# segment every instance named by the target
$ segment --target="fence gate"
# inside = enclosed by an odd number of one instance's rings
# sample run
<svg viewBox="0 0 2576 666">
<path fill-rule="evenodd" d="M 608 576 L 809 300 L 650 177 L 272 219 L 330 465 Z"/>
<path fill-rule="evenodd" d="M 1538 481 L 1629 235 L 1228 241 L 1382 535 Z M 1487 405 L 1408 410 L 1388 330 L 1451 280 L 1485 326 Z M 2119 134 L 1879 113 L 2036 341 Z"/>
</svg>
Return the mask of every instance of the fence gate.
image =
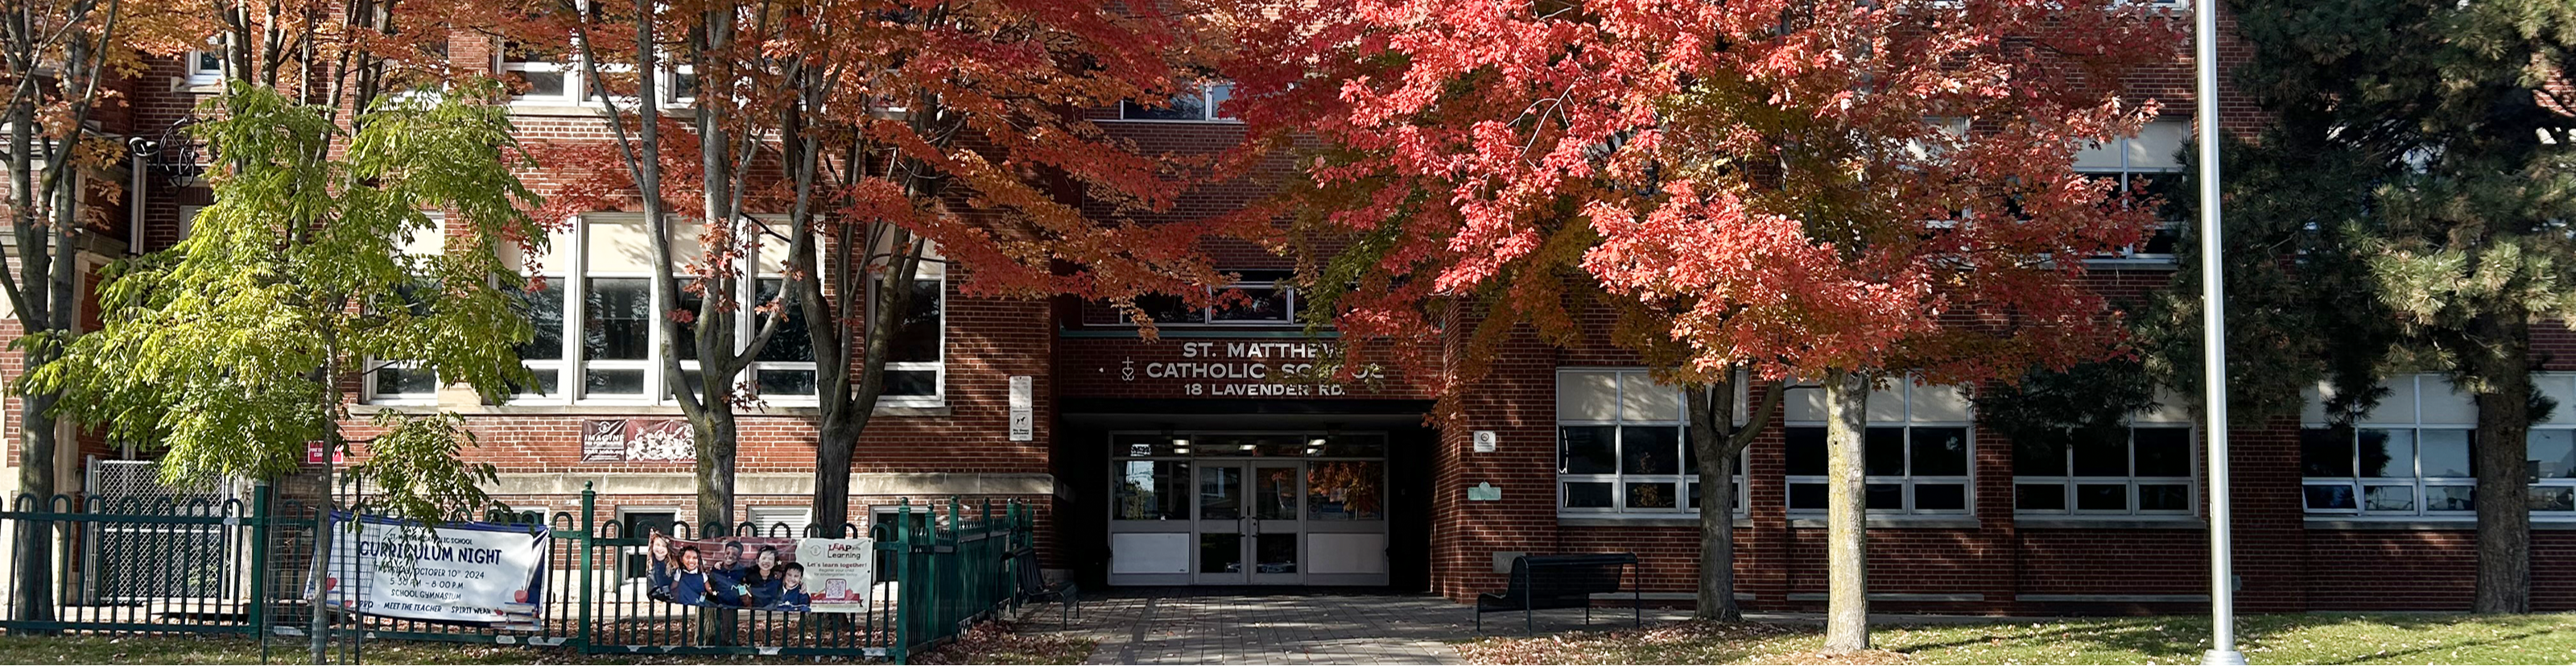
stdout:
<svg viewBox="0 0 2576 666">
<path fill-rule="evenodd" d="M 94 546 L 85 550 L 79 594 L 92 604 L 116 604 L 231 596 L 223 585 L 237 579 L 238 553 L 231 552 L 223 526 L 205 524 L 92 522 L 87 537 Z M 231 496 L 226 484 L 209 482 L 195 489 L 174 488 L 161 482 L 159 464 L 153 461 L 91 459 L 87 473 L 93 511 L 184 516 L 219 516 Z"/>
</svg>

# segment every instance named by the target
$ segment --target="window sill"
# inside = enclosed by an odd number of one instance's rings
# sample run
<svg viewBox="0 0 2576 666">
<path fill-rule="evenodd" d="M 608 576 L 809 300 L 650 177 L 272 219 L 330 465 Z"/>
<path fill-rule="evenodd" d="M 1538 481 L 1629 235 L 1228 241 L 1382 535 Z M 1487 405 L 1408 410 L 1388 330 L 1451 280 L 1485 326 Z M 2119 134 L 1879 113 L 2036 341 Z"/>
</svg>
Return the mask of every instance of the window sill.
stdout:
<svg viewBox="0 0 2576 666">
<path fill-rule="evenodd" d="M 603 117 L 608 112 L 604 106 L 569 104 L 558 102 L 522 102 L 514 101 L 506 105 L 507 113 L 514 116 L 565 117 Z M 695 116 L 694 108 L 689 106 L 676 106 L 665 104 L 660 112 L 667 116 Z M 635 105 L 621 103 L 617 111 L 622 115 L 631 116 L 638 112 Z"/>
<path fill-rule="evenodd" d="M 2070 516 L 2057 515 L 2040 515 L 2036 516 L 2015 516 L 2016 528 L 2029 529 L 2179 529 L 2196 530 L 2207 529 L 2207 520 L 2194 516 L 2155 517 Z"/>
<path fill-rule="evenodd" d="M 1967 516 L 1911 517 L 1866 517 L 1866 529 L 1977 529 L 1983 526 L 1979 519 Z M 1790 527 L 1801 529 L 1827 529 L 1826 519 L 1819 517 L 1792 517 L 1789 521 Z"/>
<path fill-rule="evenodd" d="M 172 77 L 171 81 L 170 90 L 177 93 L 196 95 L 204 95 L 219 94 L 224 92 L 224 84 L 220 78 L 208 79 Z"/>
<path fill-rule="evenodd" d="M 2311 517 L 2304 520 L 2304 528 L 2321 530 L 2449 531 L 2474 531 L 2477 525 L 2473 516 L 2464 516 L 2456 519 L 2434 518 L 2371 518 L 2343 517 L 2325 518 Z M 2530 522 L 2530 529 L 2540 531 L 2576 531 L 2576 520 L 2553 520 L 2535 519 Z"/>
<path fill-rule="evenodd" d="M 1701 518 L 1696 514 L 1653 515 L 1619 514 L 1559 514 L 1557 521 L 1561 527 L 1688 527 L 1695 528 L 1701 526 Z M 1749 528 L 1752 524 L 1749 517 L 1739 516 L 1731 520 L 1732 527 Z"/>
<path fill-rule="evenodd" d="M 2088 268 L 2139 269 L 2177 270 L 2180 266 L 2178 258 L 2174 256 L 2162 256 L 2160 257 L 2138 257 L 2088 258 L 2083 261 Z"/>
<path fill-rule="evenodd" d="M 351 415 L 371 415 L 384 412 L 420 414 L 448 411 L 463 415 L 552 416 L 683 416 L 677 405 L 551 404 L 472 405 L 446 406 L 435 404 L 356 404 L 350 406 Z M 875 416 L 898 417 L 947 417 L 953 414 L 949 406 L 895 406 L 881 405 L 874 412 Z M 820 417 L 820 407 L 809 405 L 773 406 L 740 412 L 745 416 L 781 416 Z"/>
</svg>

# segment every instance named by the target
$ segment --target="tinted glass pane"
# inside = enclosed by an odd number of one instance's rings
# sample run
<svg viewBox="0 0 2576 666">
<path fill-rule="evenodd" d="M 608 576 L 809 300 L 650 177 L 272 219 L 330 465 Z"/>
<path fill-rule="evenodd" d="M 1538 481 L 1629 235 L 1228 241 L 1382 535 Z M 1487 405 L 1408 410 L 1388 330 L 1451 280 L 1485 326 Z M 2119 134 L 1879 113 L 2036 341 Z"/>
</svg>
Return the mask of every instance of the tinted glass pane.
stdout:
<svg viewBox="0 0 2576 666">
<path fill-rule="evenodd" d="M 1681 442 L 1679 428 L 1671 426 L 1627 426 L 1621 428 L 1622 473 L 1635 474 L 1681 474 L 1680 457 Z"/>
<path fill-rule="evenodd" d="M 785 317 L 776 332 L 758 356 L 759 361 L 814 361 L 814 353 L 812 340 L 800 307 L 795 307 L 791 304 L 782 303 L 777 312 Z M 776 278 L 759 279 L 755 304 L 767 304 L 778 297 L 784 281 Z M 768 317 L 757 317 L 754 326 L 766 325 Z"/>
<path fill-rule="evenodd" d="M 1914 487 L 1916 509 L 1922 511 L 1954 511 L 1966 509 L 1966 486 L 1959 484 L 1919 484 Z"/>
<path fill-rule="evenodd" d="M 1864 464 L 1867 476 L 1900 476 L 1905 474 L 1905 451 L 1904 442 L 1905 428 L 1874 428 L 1866 428 L 1864 437 L 1865 453 Z"/>
<path fill-rule="evenodd" d="M 2425 509 L 2433 511 L 2474 511 L 2474 490 L 2472 486 L 2461 485 L 2459 486 L 2427 486 L 2424 490 L 2424 501 Z"/>
<path fill-rule="evenodd" d="M 2135 428 L 2132 432 L 2132 445 L 2135 463 L 2134 474 L 2141 477 L 2189 477 L 2195 464 L 2191 451 L 2191 428 Z"/>
<path fill-rule="evenodd" d="M 913 292 L 909 298 L 908 309 L 901 326 L 892 338 L 888 356 L 889 362 L 934 362 L 942 360 L 941 317 L 944 295 L 943 280 L 916 280 Z"/>
<path fill-rule="evenodd" d="M 2075 491 L 2077 505 L 2077 509 L 2087 511 L 2126 511 L 2128 507 L 2128 486 L 2124 484 L 2078 484 Z"/>
<path fill-rule="evenodd" d="M 1235 533 L 1202 533 L 1199 537 L 1199 547 L 1200 551 L 1198 573 L 1237 573 L 1243 571 L 1242 536 Z"/>
<path fill-rule="evenodd" d="M 2529 511 L 2576 511 L 2576 487 L 2562 486 L 2531 486 L 2529 498 Z"/>
<path fill-rule="evenodd" d="M 1319 461 L 1308 464 L 1306 516 L 1311 520 L 1373 520 L 1383 518 L 1384 478 L 1383 463 L 1372 461 Z"/>
<path fill-rule="evenodd" d="M 817 379 L 816 372 L 811 370 L 760 370 L 755 373 L 760 393 L 764 395 L 787 396 L 813 396 L 817 389 Z"/>
<path fill-rule="evenodd" d="M 1788 427 L 1784 434 L 1785 442 L 1786 474 L 1800 476 L 1820 476 L 1826 474 L 1826 454 L 1824 442 L 1825 429 L 1820 427 Z"/>
<path fill-rule="evenodd" d="M 1788 507 L 1792 509 L 1826 509 L 1828 502 L 1828 495 L 1826 485 L 1817 483 L 1799 483 L 1788 485 Z"/>
<path fill-rule="evenodd" d="M 2426 477 L 2457 477 L 2464 478 L 2473 476 L 2473 467 L 2472 430 L 2422 430 L 2418 444 L 2421 450 L 2421 474 Z"/>
<path fill-rule="evenodd" d="M 2107 436 L 2087 437 L 2076 441 L 2072 449 L 2073 474 L 2077 476 L 2122 477 L 2130 475 L 2128 443 L 2125 439 L 2127 433 L 2121 432 Z"/>
<path fill-rule="evenodd" d="M 2141 484 L 2137 486 L 2138 498 L 2138 509 L 2142 511 L 2188 511 L 2190 507 L 2190 486 L 2181 484 Z"/>
<path fill-rule="evenodd" d="M 584 372 L 584 383 L 586 395 L 641 395 L 644 391 L 644 371 L 639 369 L 633 370 L 611 370 L 589 369 Z"/>
<path fill-rule="evenodd" d="M 1239 466 L 1221 466 L 1217 467 L 1203 467 L 1198 470 L 1198 520 L 1235 520 L 1243 517 L 1243 482 L 1244 468 Z"/>
<path fill-rule="evenodd" d="M 1560 426 L 1560 474 L 1616 474 L 1618 461 L 1614 438 L 1617 430 L 1614 426 Z"/>
<path fill-rule="evenodd" d="M 2301 430 L 2302 471 L 2305 477 L 2353 477 L 2353 436 L 2347 431 L 2335 429 L 2312 428 Z M 2309 508 L 2326 508 L 2311 503 Z"/>
<path fill-rule="evenodd" d="M 1653 483 L 1626 483 L 1626 506 L 1630 508 L 1645 509 L 1665 509 L 1678 508 L 1677 484 L 1669 482 L 1655 482 Z"/>
<path fill-rule="evenodd" d="M 1187 519 L 1189 463 L 1178 461 L 1127 461 L 1113 464 L 1115 500 L 1112 518 L 1122 520 L 1146 520 Z"/>
<path fill-rule="evenodd" d="M 2363 429 L 2358 433 L 2359 476 L 2383 478 L 2405 478 L 2414 476 L 2414 457 L 2415 451 L 2414 430 Z"/>
<path fill-rule="evenodd" d="M 1253 476 L 1255 485 L 1251 499 L 1254 509 L 1254 518 L 1264 520 L 1295 520 L 1302 506 L 1301 487 L 1302 480 L 1293 467 L 1256 467 Z"/>
<path fill-rule="evenodd" d="M 925 397 L 938 395 L 936 379 L 937 375 L 936 371 L 926 370 L 887 370 L 884 374 L 884 396 L 895 396 Z"/>
<path fill-rule="evenodd" d="M 2013 469 L 2016 476 L 2049 477 L 2065 476 L 2068 470 L 2067 443 L 2063 438 L 2021 438 L 2014 442 L 2014 452 Z"/>
<path fill-rule="evenodd" d="M 2058 484 L 2021 484 L 2016 486 L 2016 508 L 2020 510 L 2051 511 L 2064 510 L 2066 505 L 2065 486 Z"/>
<path fill-rule="evenodd" d="M 1206 311 L 1190 305 L 1178 296 L 1155 294 L 1136 298 L 1136 307 L 1157 323 L 1205 323 Z"/>
<path fill-rule="evenodd" d="M 1918 428 L 1912 429 L 1911 458 L 1912 466 L 1911 473 L 1915 476 L 1966 476 L 1969 467 L 1968 432 L 1963 428 Z"/>
<path fill-rule="evenodd" d="M 2415 510 L 2414 488 L 2410 486 L 2366 486 L 2363 493 L 2362 508 L 2368 511 L 2380 511 L 2411 512 Z"/>
<path fill-rule="evenodd" d="M 506 74 L 508 79 L 525 86 L 521 95 L 554 97 L 565 95 L 566 82 L 564 74 L 559 72 L 513 71 Z"/>
<path fill-rule="evenodd" d="M 586 282 L 583 325 L 583 350 L 586 359 L 642 360 L 649 357 L 651 318 L 649 280 L 642 278 L 593 278 Z M 634 392 L 642 392 L 639 385 Z"/>
<path fill-rule="evenodd" d="M 2305 506 L 2309 509 L 2353 509 L 2357 507 L 2352 487 L 2344 484 L 2335 485 L 2309 485 L 2304 487 Z"/>
<path fill-rule="evenodd" d="M 434 395 L 437 389 L 435 373 L 427 370 L 389 366 L 375 370 L 375 394 L 381 396 L 409 395 L 418 396 Z"/>
<path fill-rule="evenodd" d="M 1219 297 L 1226 300 L 1215 306 L 1212 317 L 1217 321 L 1248 322 L 1287 322 L 1290 316 L 1288 290 L 1267 286 L 1244 286 L 1221 291 Z M 1238 299 L 1232 294 L 1240 294 Z"/>
<path fill-rule="evenodd" d="M 1129 119 L 1171 120 L 1204 120 L 1208 118 L 1204 93 L 1195 89 L 1178 94 L 1168 100 L 1168 106 L 1152 106 L 1131 102 L 1122 102 L 1122 118 Z"/>
<path fill-rule="evenodd" d="M 533 385 L 514 387 L 516 393 L 550 396 L 557 395 L 560 388 L 561 380 L 560 369 L 549 367 L 529 367 L 528 369 L 535 381 Z"/>
<path fill-rule="evenodd" d="M 1565 506 L 1569 508 L 1613 508 L 1612 484 L 1605 482 L 1569 482 L 1564 484 Z"/>
<path fill-rule="evenodd" d="M 1868 484 L 1865 489 L 1866 507 L 1872 510 L 1885 510 L 1894 511 L 1903 509 L 1903 486 L 1899 484 Z"/>
<path fill-rule="evenodd" d="M 546 279 L 543 289 L 519 292 L 517 300 L 520 310 L 529 322 L 534 332 L 531 341 L 516 348 L 519 357 L 526 360 L 554 360 L 563 358 L 564 289 L 560 280 Z"/>
<path fill-rule="evenodd" d="M 2528 458 L 2531 462 L 2531 471 L 2539 478 L 2576 478 L 2576 431 L 2560 430 L 2531 430 L 2528 435 Z"/>
</svg>

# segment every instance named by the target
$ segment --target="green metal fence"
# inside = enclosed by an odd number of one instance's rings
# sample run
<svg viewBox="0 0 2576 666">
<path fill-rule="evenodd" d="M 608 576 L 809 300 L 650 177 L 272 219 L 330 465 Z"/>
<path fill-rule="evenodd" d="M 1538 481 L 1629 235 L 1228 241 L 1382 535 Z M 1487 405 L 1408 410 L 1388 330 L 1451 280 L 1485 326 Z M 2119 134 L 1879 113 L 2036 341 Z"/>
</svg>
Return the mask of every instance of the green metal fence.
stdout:
<svg viewBox="0 0 2576 666">
<path fill-rule="evenodd" d="M 900 663 L 916 653 L 955 639 L 967 626 L 1017 602 L 1014 551 L 1033 543 L 1033 514 L 1025 504 L 984 502 L 971 508 L 952 497 L 941 506 L 899 506 L 896 520 L 867 528 L 877 550 L 878 574 L 866 613 L 807 613 L 689 606 L 652 598 L 632 562 L 648 548 L 647 536 L 594 518 L 596 494 L 584 491 L 579 512 L 488 515 L 487 521 L 548 526 L 553 542 L 534 623 L 506 628 L 324 612 L 332 638 L 354 644 L 379 639 L 446 641 L 546 647 L 595 654 L 747 654 L 879 657 Z M 56 535 L 52 555 L 58 579 L 51 616 L 0 619 L 0 631 L 236 635 L 281 639 L 306 637 L 312 611 L 304 599 L 313 553 L 330 510 L 353 503 L 282 501 L 265 485 L 245 500 L 175 502 L 140 498 L 21 496 L 0 514 L 0 535 L 26 522 L 39 523 Z M 822 536 L 819 525 L 791 535 L 781 526 L 675 524 L 675 539 L 733 536 Z M 843 534 L 861 534 L 859 526 L 845 525 Z"/>
</svg>

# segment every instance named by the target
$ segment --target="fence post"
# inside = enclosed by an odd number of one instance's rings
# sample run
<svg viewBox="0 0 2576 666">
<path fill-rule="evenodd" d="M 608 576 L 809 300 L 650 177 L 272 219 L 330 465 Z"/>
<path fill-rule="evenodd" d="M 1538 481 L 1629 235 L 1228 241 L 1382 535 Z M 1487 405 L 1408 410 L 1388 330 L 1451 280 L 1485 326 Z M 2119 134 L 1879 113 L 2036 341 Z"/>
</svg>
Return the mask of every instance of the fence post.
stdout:
<svg viewBox="0 0 2576 666">
<path fill-rule="evenodd" d="M 897 664 L 907 663 L 909 657 L 911 626 L 919 612 L 918 606 L 927 605 L 928 599 L 915 599 L 913 578 L 910 574 L 911 541 L 909 531 L 911 506 L 907 498 L 899 498 L 897 519 L 892 527 L 892 536 L 895 544 L 893 561 L 897 598 L 894 648 L 889 651 Z"/>
<path fill-rule="evenodd" d="M 582 652 L 587 653 L 592 636 L 592 605 L 596 597 L 594 579 L 596 566 L 594 546 L 596 525 L 594 515 L 596 493 L 591 482 L 585 481 L 580 504 L 582 514 L 581 521 L 582 528 L 577 563 L 580 568 L 578 595 L 576 599 L 577 622 L 574 640 Z"/>
<path fill-rule="evenodd" d="M 249 577 L 250 597 L 248 604 L 254 639 L 265 644 L 268 631 L 269 609 L 269 593 L 266 582 L 271 515 L 272 486 L 264 482 L 254 484 L 253 500 L 246 522 L 250 539 Z"/>
</svg>

